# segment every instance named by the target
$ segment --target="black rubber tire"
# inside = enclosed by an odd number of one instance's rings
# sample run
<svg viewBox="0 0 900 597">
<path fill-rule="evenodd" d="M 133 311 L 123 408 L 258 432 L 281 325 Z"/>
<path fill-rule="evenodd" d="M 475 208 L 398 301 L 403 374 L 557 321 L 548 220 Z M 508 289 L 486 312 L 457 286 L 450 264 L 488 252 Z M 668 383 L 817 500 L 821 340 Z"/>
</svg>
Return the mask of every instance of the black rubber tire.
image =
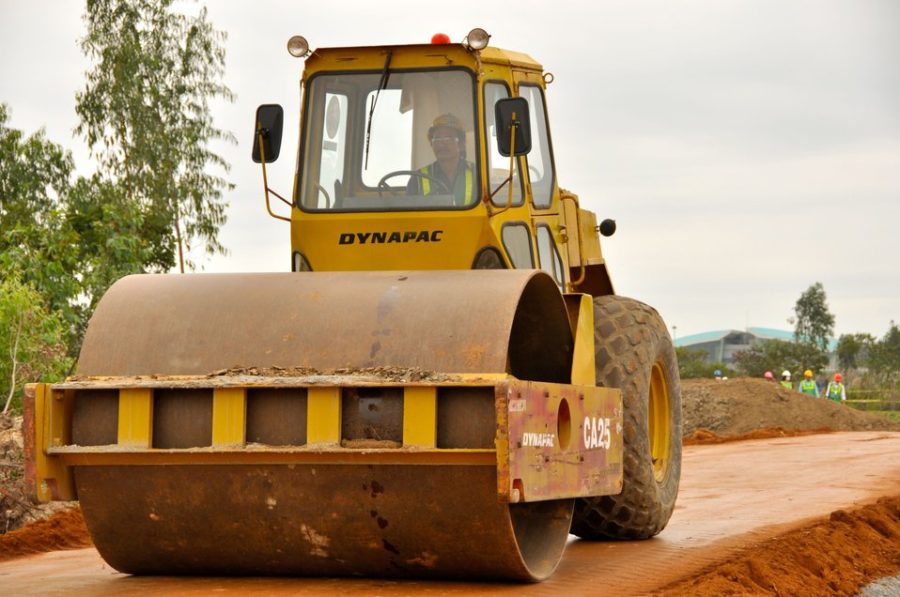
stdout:
<svg viewBox="0 0 900 597">
<path fill-rule="evenodd" d="M 632 299 L 615 296 L 594 298 L 596 369 L 598 386 L 618 388 L 623 391 L 624 419 L 623 491 L 617 495 L 577 499 L 571 533 L 585 539 L 644 539 L 656 535 L 665 527 L 673 512 L 680 479 L 682 447 L 681 437 L 682 429 L 680 383 L 676 356 L 666 325 L 655 309 Z M 668 422 L 666 467 L 655 474 L 651 452 L 649 400 L 652 374 L 656 364 L 661 373 L 668 395 Z"/>
</svg>

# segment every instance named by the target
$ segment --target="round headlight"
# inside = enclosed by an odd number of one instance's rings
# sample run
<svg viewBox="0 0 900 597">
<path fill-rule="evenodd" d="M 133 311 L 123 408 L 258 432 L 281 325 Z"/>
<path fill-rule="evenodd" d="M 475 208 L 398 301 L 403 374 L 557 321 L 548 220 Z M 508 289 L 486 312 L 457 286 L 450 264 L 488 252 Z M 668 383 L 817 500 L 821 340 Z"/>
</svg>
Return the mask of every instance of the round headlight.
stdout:
<svg viewBox="0 0 900 597">
<path fill-rule="evenodd" d="M 477 50 L 481 50 L 487 47 L 490 36 L 484 29 L 476 28 L 469 32 L 466 38 L 466 44 L 470 49 Z"/>
<path fill-rule="evenodd" d="M 288 52 L 293 56 L 299 58 L 306 57 L 309 53 L 309 45 L 307 41 L 303 36 L 295 35 L 288 40 L 287 45 Z"/>
</svg>

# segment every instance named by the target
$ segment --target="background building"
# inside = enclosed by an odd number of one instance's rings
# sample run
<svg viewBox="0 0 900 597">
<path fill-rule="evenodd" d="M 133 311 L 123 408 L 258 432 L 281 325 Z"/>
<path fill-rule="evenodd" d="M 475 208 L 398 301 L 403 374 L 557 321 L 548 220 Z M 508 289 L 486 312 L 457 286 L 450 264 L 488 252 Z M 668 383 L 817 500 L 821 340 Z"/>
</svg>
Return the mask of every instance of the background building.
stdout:
<svg viewBox="0 0 900 597">
<path fill-rule="evenodd" d="M 676 338 L 673 342 L 676 347 L 685 347 L 692 350 L 703 351 L 707 353 L 706 362 L 713 363 L 734 364 L 734 354 L 748 349 L 757 341 L 769 340 L 794 341 L 794 333 L 791 331 L 760 327 L 750 327 L 744 331 L 731 329 L 706 332 Z M 829 342 L 829 351 L 833 361 L 837 341 L 833 340 Z"/>
</svg>

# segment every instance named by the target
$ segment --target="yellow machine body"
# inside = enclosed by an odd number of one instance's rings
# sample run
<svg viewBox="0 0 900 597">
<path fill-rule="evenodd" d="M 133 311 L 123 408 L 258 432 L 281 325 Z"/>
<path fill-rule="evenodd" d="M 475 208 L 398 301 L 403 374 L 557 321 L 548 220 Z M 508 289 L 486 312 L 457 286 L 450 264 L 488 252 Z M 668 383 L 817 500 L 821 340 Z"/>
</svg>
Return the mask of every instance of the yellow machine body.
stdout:
<svg viewBox="0 0 900 597">
<path fill-rule="evenodd" d="M 625 415 L 621 390 L 596 384 L 594 297 L 614 294 L 600 245 L 596 217 L 558 185 L 543 94 L 550 75 L 527 55 L 497 49 L 447 44 L 318 49 L 305 62 L 297 168 L 286 217 L 273 214 L 265 166 L 280 150 L 280 106 L 257 112 L 254 158 L 260 157 L 269 213 L 290 222 L 293 273 L 131 276 L 114 284 L 100 302 L 86 333 L 76 375 L 61 384 L 34 384 L 26 390 L 28 477 L 39 499 L 79 499 L 97 550 L 117 570 L 135 573 L 278 574 L 485 577 L 540 580 L 552 574 L 566 544 L 576 499 L 622 492 Z M 435 130 L 454 119 L 463 123 L 457 136 L 467 187 L 439 188 L 427 176 Z M 510 153 L 501 150 L 505 114 L 493 108 L 512 98 L 526 98 L 527 115 L 511 101 Z M 531 130 L 531 152 L 514 152 L 522 128 Z"/>
</svg>

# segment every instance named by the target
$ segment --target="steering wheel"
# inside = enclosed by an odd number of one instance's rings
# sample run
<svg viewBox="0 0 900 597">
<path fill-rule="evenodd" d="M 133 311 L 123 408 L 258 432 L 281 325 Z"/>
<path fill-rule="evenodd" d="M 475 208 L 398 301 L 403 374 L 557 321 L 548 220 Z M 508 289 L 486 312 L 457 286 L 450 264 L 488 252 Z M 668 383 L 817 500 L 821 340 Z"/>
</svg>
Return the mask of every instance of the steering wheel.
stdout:
<svg viewBox="0 0 900 597">
<path fill-rule="evenodd" d="M 438 190 L 451 195 L 451 191 L 447 186 L 445 182 L 427 174 L 425 174 L 417 170 L 397 170 L 386 174 L 381 178 L 377 185 L 379 196 L 382 196 L 382 191 L 388 191 L 390 188 L 386 181 L 391 178 L 402 175 L 410 175 L 422 179 L 426 179 L 437 187 L 439 187 Z"/>
<path fill-rule="evenodd" d="M 331 209 L 331 199 L 329 194 L 327 190 L 320 184 L 314 182 L 313 185 L 316 190 L 324 194 L 326 201 L 326 209 Z"/>
</svg>

